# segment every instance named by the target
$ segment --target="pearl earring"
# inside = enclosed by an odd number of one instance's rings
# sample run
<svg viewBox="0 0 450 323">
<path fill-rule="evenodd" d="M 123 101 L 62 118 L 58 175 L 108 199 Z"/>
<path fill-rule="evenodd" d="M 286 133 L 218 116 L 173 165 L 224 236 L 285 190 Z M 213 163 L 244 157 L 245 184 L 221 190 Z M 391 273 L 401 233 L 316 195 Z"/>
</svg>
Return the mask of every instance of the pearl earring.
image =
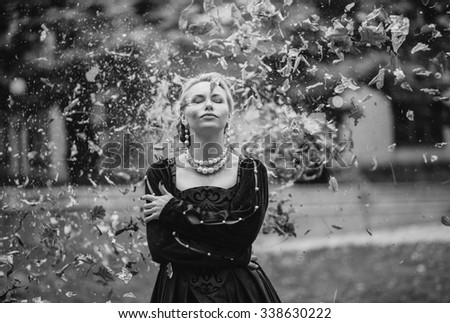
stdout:
<svg viewBox="0 0 450 323">
<path fill-rule="evenodd" d="M 227 124 L 225 132 L 225 137 L 226 145 L 229 145 L 231 141 L 230 136 L 230 132 L 231 132 L 229 127 L 228 124 Z"/>
<path fill-rule="evenodd" d="M 188 128 L 185 125 L 185 131 L 184 129 L 185 134 L 184 136 L 185 140 L 184 143 L 187 148 L 189 145 L 189 140 L 190 136 Z"/>
</svg>

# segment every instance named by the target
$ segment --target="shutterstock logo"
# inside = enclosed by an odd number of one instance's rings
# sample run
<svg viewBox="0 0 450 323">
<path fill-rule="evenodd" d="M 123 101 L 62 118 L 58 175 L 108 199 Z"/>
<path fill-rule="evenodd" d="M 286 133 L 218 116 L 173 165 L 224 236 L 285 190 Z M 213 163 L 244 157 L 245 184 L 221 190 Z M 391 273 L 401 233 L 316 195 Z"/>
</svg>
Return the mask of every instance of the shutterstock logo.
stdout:
<svg viewBox="0 0 450 323">
<path fill-rule="evenodd" d="M 236 153 L 258 158 L 269 168 L 283 168 L 290 169 L 301 167 L 305 169 L 314 169 L 322 167 L 337 167 L 346 168 L 351 166 L 345 160 L 342 155 L 351 142 L 347 141 L 335 143 L 331 140 L 309 142 L 305 141 L 301 142 L 276 142 L 269 133 L 259 142 L 231 143 L 233 149 Z M 132 141 L 130 134 L 123 134 L 121 140 L 108 142 L 102 145 L 102 158 L 100 167 L 104 169 L 146 169 L 163 157 L 172 156 L 178 158 L 186 148 L 180 144 L 173 144 L 178 142 L 178 136 L 174 137 L 172 142 L 157 143 L 151 142 L 140 142 Z M 223 147 L 216 142 L 206 143 L 202 148 L 197 142 L 191 148 L 195 150 L 201 150 L 203 156 L 212 158 L 223 152 Z M 176 164 L 183 167 L 183 163 L 178 159 Z"/>
</svg>

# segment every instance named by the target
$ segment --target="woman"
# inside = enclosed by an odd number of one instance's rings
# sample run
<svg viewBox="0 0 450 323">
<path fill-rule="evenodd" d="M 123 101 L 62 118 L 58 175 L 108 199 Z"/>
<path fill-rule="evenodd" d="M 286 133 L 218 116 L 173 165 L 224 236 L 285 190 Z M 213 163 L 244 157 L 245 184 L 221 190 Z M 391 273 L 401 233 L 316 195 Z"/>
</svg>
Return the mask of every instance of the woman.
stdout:
<svg viewBox="0 0 450 323">
<path fill-rule="evenodd" d="M 151 301 L 156 302 L 276 302 L 280 301 L 269 280 L 256 262 L 252 262 L 251 249 L 262 224 L 268 203 L 267 171 L 261 161 L 233 154 L 225 138 L 234 104 L 228 83 L 222 75 L 215 73 L 208 73 L 192 79 L 186 83 L 180 98 L 180 137 L 188 149 L 177 158 L 164 159 L 151 165 L 146 174 L 146 183 L 144 215 L 147 226 L 147 238 L 153 260 L 161 264 Z"/>
</svg>

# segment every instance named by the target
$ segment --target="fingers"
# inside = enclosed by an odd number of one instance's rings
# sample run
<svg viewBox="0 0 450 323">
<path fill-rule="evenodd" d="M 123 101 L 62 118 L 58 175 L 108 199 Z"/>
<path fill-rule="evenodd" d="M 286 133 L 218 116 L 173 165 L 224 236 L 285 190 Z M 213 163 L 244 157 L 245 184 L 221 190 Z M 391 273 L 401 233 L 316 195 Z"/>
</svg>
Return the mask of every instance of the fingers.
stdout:
<svg viewBox="0 0 450 323">
<path fill-rule="evenodd" d="M 249 262 L 248 267 L 252 269 L 257 269 L 259 268 L 258 264 L 253 262 Z"/>
<path fill-rule="evenodd" d="M 152 215 L 156 212 L 152 209 L 147 209 L 149 210 L 144 210 L 144 217 L 147 217 Z"/>
<path fill-rule="evenodd" d="M 156 204 L 152 202 L 150 203 L 144 204 L 143 208 L 146 210 L 154 208 L 156 205 Z"/>
<path fill-rule="evenodd" d="M 147 200 L 154 201 L 156 197 L 155 196 L 150 194 L 147 194 L 140 197 L 141 200 Z"/>
<path fill-rule="evenodd" d="M 251 260 L 252 261 L 257 261 L 257 259 L 258 259 L 256 255 L 252 254 L 251 257 L 250 261 Z"/>
<path fill-rule="evenodd" d="M 146 216 L 144 219 L 144 221 L 146 224 L 154 220 L 156 220 L 160 217 L 159 216 L 158 214 L 153 214 L 149 216 Z"/>
</svg>

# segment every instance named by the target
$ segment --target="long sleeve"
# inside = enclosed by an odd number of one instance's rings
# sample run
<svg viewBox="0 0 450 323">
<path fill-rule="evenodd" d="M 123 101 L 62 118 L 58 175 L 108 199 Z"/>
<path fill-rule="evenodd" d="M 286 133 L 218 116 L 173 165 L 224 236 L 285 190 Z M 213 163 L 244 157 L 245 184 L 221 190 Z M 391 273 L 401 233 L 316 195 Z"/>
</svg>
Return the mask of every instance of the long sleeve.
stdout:
<svg viewBox="0 0 450 323">
<path fill-rule="evenodd" d="M 179 234 L 186 239 L 200 242 L 204 242 L 218 248 L 243 248 L 251 246 L 257 235 L 263 222 L 268 203 L 268 193 L 267 172 L 265 167 L 259 160 L 249 160 L 243 163 L 244 173 L 241 179 L 242 183 L 233 201 L 233 205 L 230 211 L 211 212 L 207 211 L 203 211 L 190 205 L 184 201 L 173 197 L 165 206 L 160 215 L 160 221 L 168 227 L 174 230 L 175 234 Z"/>
<path fill-rule="evenodd" d="M 187 265 L 247 265 L 251 254 L 251 243 L 255 240 L 263 221 L 268 199 L 267 178 L 267 173 L 263 164 L 258 161 L 247 160 L 242 162 L 242 169 L 243 173 L 240 186 L 232 203 L 231 211 L 215 212 L 204 212 L 177 198 L 172 198 L 161 212 L 159 220 L 148 222 L 147 227 L 147 237 L 153 260 L 160 263 L 167 262 L 181 263 Z M 162 161 L 152 165 L 147 172 L 145 194 L 161 195 L 158 184 L 162 183 L 170 191 L 174 193 L 174 189 L 168 165 Z"/>
</svg>

